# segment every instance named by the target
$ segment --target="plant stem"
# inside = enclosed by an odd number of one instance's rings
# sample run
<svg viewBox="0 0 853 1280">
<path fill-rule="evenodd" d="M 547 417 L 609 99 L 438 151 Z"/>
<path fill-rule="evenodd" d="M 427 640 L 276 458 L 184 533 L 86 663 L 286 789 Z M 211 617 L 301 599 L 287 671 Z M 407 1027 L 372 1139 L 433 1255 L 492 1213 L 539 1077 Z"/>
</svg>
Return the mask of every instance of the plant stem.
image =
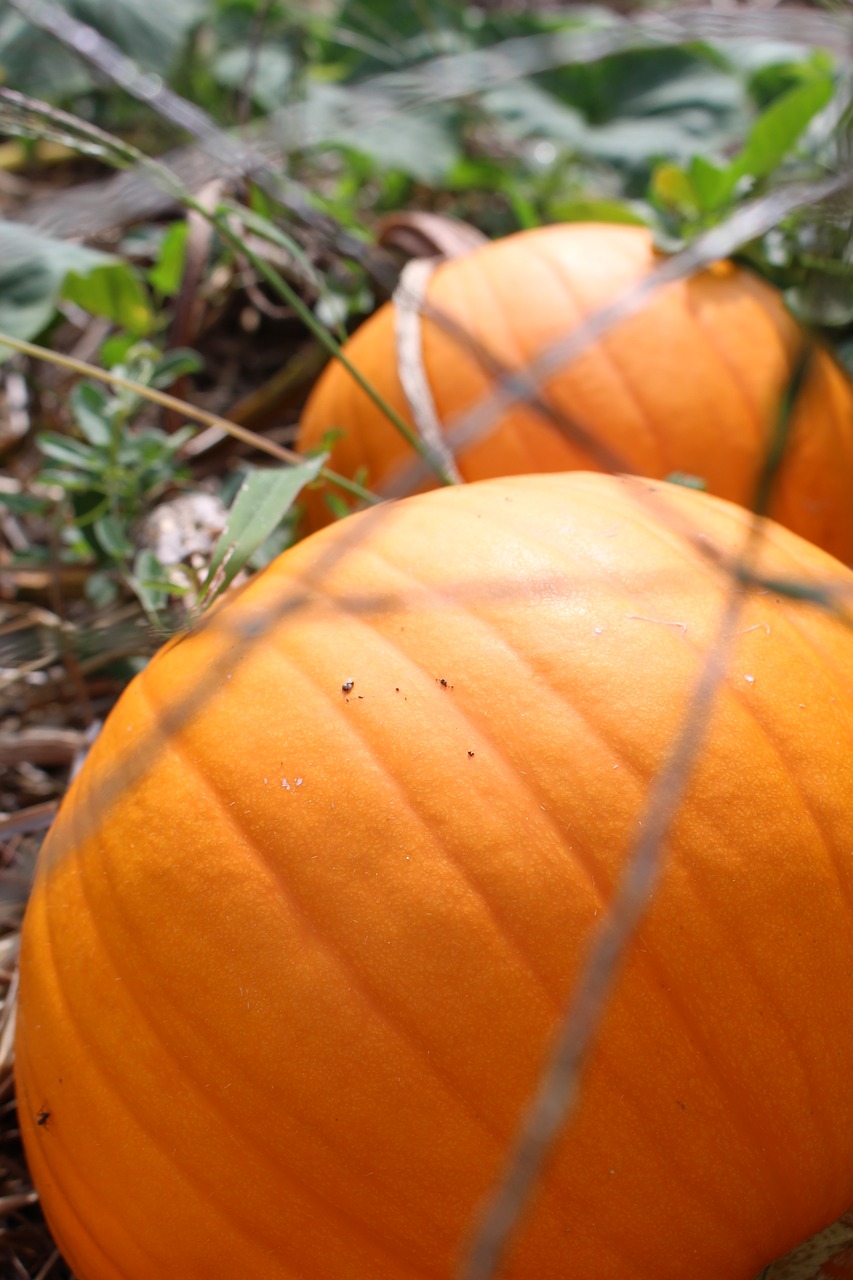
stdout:
<svg viewBox="0 0 853 1280">
<path fill-rule="evenodd" d="M 261 436 L 238 424 L 185 402 L 174 396 L 76 358 L 0 332 L 0 347 L 6 346 L 25 355 L 52 363 L 57 366 L 101 382 L 114 388 L 128 391 L 203 425 L 217 428 L 288 465 L 297 465 L 304 461 L 301 455 Z M 325 467 L 318 473 L 325 479 L 366 504 L 374 505 L 382 501 L 379 497 L 356 483 Z"/>
</svg>

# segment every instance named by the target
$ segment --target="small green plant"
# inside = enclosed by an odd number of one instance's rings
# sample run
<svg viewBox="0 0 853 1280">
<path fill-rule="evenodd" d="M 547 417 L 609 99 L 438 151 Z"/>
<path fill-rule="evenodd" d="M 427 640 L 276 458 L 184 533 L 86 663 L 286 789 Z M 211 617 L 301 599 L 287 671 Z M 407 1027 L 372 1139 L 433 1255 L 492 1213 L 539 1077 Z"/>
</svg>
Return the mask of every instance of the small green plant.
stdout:
<svg viewBox="0 0 853 1280">
<path fill-rule="evenodd" d="M 96 567 L 86 582 L 87 595 L 101 607 L 116 599 L 121 582 L 131 589 L 153 621 L 169 597 L 183 591 L 149 549 L 136 549 L 133 534 L 141 519 L 170 488 L 184 484 L 189 477 L 180 460 L 180 450 L 194 430 L 187 426 L 169 435 L 158 427 L 136 424 L 146 403 L 140 394 L 119 388 L 112 390 L 90 381 L 78 383 L 71 394 L 70 405 L 78 437 L 43 431 L 36 440 L 47 462 L 38 480 L 58 486 L 74 517 L 63 530 L 66 549 L 72 559 L 94 560 Z M 198 357 L 190 351 L 172 351 L 165 356 L 147 343 L 132 344 L 112 370 L 145 386 L 164 389 L 179 376 L 199 369 Z"/>
<path fill-rule="evenodd" d="M 650 182 L 650 197 L 668 232 L 677 236 L 686 236 L 719 223 L 745 198 L 761 190 L 803 151 L 801 158 L 816 159 L 814 152 L 803 148 L 803 142 L 813 121 L 831 102 L 836 90 L 835 76 L 826 54 L 814 53 L 810 59 L 796 65 L 797 80 L 778 93 L 755 120 L 739 150 L 728 159 L 711 158 L 705 153 L 695 153 L 686 165 L 666 161 L 657 166 Z"/>
</svg>

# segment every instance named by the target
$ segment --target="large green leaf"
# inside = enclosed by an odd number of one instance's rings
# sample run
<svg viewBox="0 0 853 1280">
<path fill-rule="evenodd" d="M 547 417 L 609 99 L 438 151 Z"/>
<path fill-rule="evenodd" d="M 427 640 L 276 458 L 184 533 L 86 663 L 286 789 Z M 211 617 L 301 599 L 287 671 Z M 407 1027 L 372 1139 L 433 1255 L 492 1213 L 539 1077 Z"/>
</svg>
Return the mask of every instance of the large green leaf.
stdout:
<svg viewBox="0 0 853 1280">
<path fill-rule="evenodd" d="M 585 126 L 579 150 L 590 157 L 634 172 L 647 172 L 653 159 L 686 160 L 699 149 L 714 151 L 733 142 L 741 135 L 748 104 L 742 77 L 708 50 L 656 46 L 612 55 L 591 63 L 557 69 L 538 78 L 538 83 L 565 109 L 569 107 L 580 114 Z"/>
<path fill-rule="evenodd" d="M 63 283 L 69 271 L 86 272 L 118 260 L 108 255 L 79 245 L 47 239 L 15 223 L 0 221 L 0 331 L 18 338 L 30 339 L 38 335 L 52 319 Z"/>
<path fill-rule="evenodd" d="M 90 313 L 110 320 L 120 328 L 136 336 L 142 336 L 150 332 L 154 321 L 147 293 L 137 273 L 126 263 L 118 260 L 110 263 L 96 266 L 87 272 L 74 270 L 68 273 L 62 289 L 62 296 L 75 303 Z"/>
<path fill-rule="evenodd" d="M 535 138 L 546 139 L 579 151 L 585 146 L 589 130 L 584 118 L 577 109 L 565 104 L 529 79 L 521 79 L 485 93 L 481 98 L 481 105 L 489 114 L 501 121 L 508 134 L 516 140 Z"/>
<path fill-rule="evenodd" d="M 348 122 L 352 103 L 345 87 L 316 83 L 309 87 L 304 113 L 313 132 L 329 145 L 337 145 L 369 156 L 380 170 L 397 170 L 426 184 L 435 186 L 443 182 L 460 154 L 454 107 L 435 105 L 408 112 L 398 112 L 354 127 Z"/>
<path fill-rule="evenodd" d="M 170 68 L 183 48 L 190 30 L 210 9 L 204 0 L 53 0 L 58 6 L 67 10 L 74 18 L 91 26 L 114 43 L 144 69 L 162 74 Z M 0 15 L 0 79 L 18 90 L 57 103 L 92 86 L 93 82 L 84 61 L 66 52 L 54 38 L 38 30 L 16 13 L 9 11 Z"/>
<path fill-rule="evenodd" d="M 604 57 L 596 61 L 558 68 L 540 77 L 544 87 L 582 112 L 590 124 L 604 125 L 620 119 L 669 116 L 674 117 L 697 111 L 717 126 L 731 128 L 737 123 L 735 114 L 744 104 L 744 92 L 737 74 L 708 50 L 675 46 L 654 46 L 631 49 Z"/>
<path fill-rule="evenodd" d="M 341 76 L 360 79 L 409 64 L 418 59 L 468 47 L 472 44 L 463 28 L 469 25 L 469 11 L 456 0 L 430 0 L 429 5 L 418 3 L 402 3 L 398 0 L 343 0 L 342 4 L 330 6 L 337 9 L 333 20 L 328 22 L 322 42 L 318 42 L 322 62 L 338 66 Z"/>
<path fill-rule="evenodd" d="M 139 318 L 138 306 L 144 305 L 144 294 L 140 301 L 138 281 L 132 268 L 114 256 L 79 245 L 44 237 L 19 224 L 0 220 L 0 331 L 25 340 L 34 338 L 51 322 L 69 277 L 79 281 L 78 290 L 86 291 L 85 281 L 95 272 L 98 278 L 96 291 L 103 306 L 91 308 L 120 324 L 129 317 L 131 305 Z"/>
<path fill-rule="evenodd" d="M 249 44 L 241 44 L 222 53 L 212 63 L 211 70 L 215 80 L 224 86 L 240 91 L 248 91 L 252 101 L 266 111 L 271 111 L 283 105 L 288 99 L 294 64 L 292 56 L 284 46 L 269 44 L 258 48 Z"/>
<path fill-rule="evenodd" d="M 732 165 L 732 172 L 738 176 L 765 177 L 774 171 L 800 138 L 814 117 L 830 103 L 835 90 L 833 77 L 827 74 L 817 76 L 785 93 L 774 101 L 753 125 L 743 148 Z"/>
<path fill-rule="evenodd" d="M 835 79 L 816 63 L 806 79 L 778 95 L 752 124 L 741 149 L 728 164 L 717 163 L 702 153 L 694 154 L 685 170 L 668 159 L 654 173 L 651 186 L 653 194 L 664 207 L 680 211 L 682 216 L 717 215 L 735 199 L 739 184 L 745 179 L 760 180 L 773 175 L 793 152 L 813 120 L 831 101 L 835 92 Z"/>
<path fill-rule="evenodd" d="M 327 459 L 324 454 L 289 467 L 257 469 L 248 473 L 230 509 L 227 525 L 214 549 L 205 586 L 206 591 L 218 592 L 228 585 L 253 554 L 280 523 L 303 487 L 315 479 Z"/>
</svg>

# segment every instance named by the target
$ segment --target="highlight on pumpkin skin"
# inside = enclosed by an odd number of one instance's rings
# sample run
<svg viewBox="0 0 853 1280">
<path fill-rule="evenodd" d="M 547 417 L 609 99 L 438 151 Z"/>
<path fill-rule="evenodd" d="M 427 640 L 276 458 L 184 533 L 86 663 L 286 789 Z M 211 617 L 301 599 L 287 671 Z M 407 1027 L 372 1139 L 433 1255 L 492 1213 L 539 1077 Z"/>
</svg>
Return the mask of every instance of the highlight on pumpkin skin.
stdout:
<svg viewBox="0 0 853 1280">
<path fill-rule="evenodd" d="M 625 482 L 591 475 L 518 477 L 439 491 L 355 517 L 293 548 L 186 639 L 167 647 L 125 693 L 72 789 L 45 848 L 24 932 L 18 1066 L 22 1130 L 48 1218 L 80 1280 L 313 1276 L 317 1280 L 446 1279 L 497 1174 L 575 980 L 585 942 L 608 902 L 716 627 L 729 578 Z M 514 1280 L 561 1280 L 568 1273 L 611 1280 L 751 1280 L 759 1267 L 838 1215 L 853 1197 L 853 1039 L 844 1032 L 853 991 L 852 848 L 853 648 L 844 622 L 766 588 L 748 596 L 702 752 L 666 847 L 662 883 L 609 1003 L 573 1124 L 562 1136 L 502 1274 Z M 793 535 L 768 524 L 756 568 L 768 579 L 850 590 L 853 574 Z M 749 514 L 703 495 L 658 485 L 655 493 L 727 562 L 753 537 Z M 169 716 L 187 698 L 182 724 Z"/>
<path fill-rule="evenodd" d="M 690 279 L 665 286 L 640 313 L 621 322 L 548 383 L 543 394 L 560 426 L 524 403 L 508 409 L 481 439 L 459 451 L 455 461 L 465 481 L 518 473 L 576 469 L 614 470 L 661 478 L 677 473 L 697 477 L 712 493 L 749 506 L 769 448 L 778 407 L 806 338 L 774 289 L 747 270 L 724 261 Z M 649 232 L 637 226 L 573 224 L 518 233 L 437 267 L 425 293 L 434 315 L 421 315 L 421 350 L 406 357 L 418 360 L 445 435 L 452 442 L 453 423 L 487 395 L 492 382 L 477 353 L 490 353 L 498 366 L 521 373 L 545 348 L 644 278 L 660 259 Z M 853 385 L 826 349 L 819 345 L 794 415 L 788 448 L 775 485 L 770 515 L 848 563 L 853 557 Z M 303 410 L 298 446 L 303 452 L 318 447 L 330 429 L 343 431 L 333 444 L 330 463 L 346 475 L 366 474 L 368 486 L 381 492 L 407 471 L 412 451 L 341 367 L 333 362 L 320 379 Z M 394 303 L 388 303 L 359 328 L 346 347 L 349 358 L 407 421 L 417 422 L 400 374 Z M 315 529 L 333 518 L 322 488 L 306 492 L 306 525 Z"/>
</svg>

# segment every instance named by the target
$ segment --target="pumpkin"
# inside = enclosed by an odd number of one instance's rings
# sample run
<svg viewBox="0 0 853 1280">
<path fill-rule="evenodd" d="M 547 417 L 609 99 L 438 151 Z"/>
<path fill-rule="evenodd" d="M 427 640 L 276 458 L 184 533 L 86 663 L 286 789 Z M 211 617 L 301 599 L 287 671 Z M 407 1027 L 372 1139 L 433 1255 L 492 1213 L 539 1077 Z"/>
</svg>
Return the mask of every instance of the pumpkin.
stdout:
<svg viewBox="0 0 853 1280">
<path fill-rule="evenodd" d="M 585 956 L 647 811 L 649 785 L 666 760 L 719 624 L 729 585 L 717 561 L 738 554 L 750 529 L 743 509 L 676 486 L 578 473 L 507 478 L 435 491 L 343 520 L 288 551 L 194 632 L 169 644 L 124 693 L 70 790 L 43 849 L 23 931 L 16 1065 L 22 1135 L 47 1217 L 79 1280 L 234 1280 L 446 1280 L 501 1169 Z M 612 990 L 572 1123 L 564 1129 L 500 1274 L 510 1280 L 743 1280 L 853 1203 L 853 642 L 848 626 L 771 588 L 745 593 L 725 676 L 666 849 L 659 885 Z M 769 524 L 757 565 L 766 579 L 853 587 L 852 573 L 790 532 Z"/>
<path fill-rule="evenodd" d="M 507 474 L 576 469 L 612 470 L 607 454 L 619 460 L 615 469 L 662 479 L 679 472 L 701 479 L 711 493 L 751 506 L 779 420 L 780 405 L 806 337 L 787 311 L 779 294 L 749 271 L 723 261 L 691 279 L 664 287 L 641 312 L 623 321 L 546 384 L 546 398 L 555 409 L 582 428 L 607 452 L 594 456 L 534 410 L 521 404 L 503 413 L 491 429 L 457 456 L 460 476 L 469 481 Z M 523 370 L 551 344 L 645 276 L 658 262 L 649 231 L 635 226 L 570 223 L 522 232 L 438 266 L 426 290 L 427 301 L 509 370 Z M 826 350 L 819 346 L 790 426 L 786 456 L 773 488 L 770 515 L 848 563 L 853 561 L 853 386 Z M 321 376 L 301 416 L 298 447 L 305 452 L 320 446 L 330 429 L 344 432 L 332 446 L 329 466 L 348 476 L 364 473 L 368 484 L 380 488 L 392 480 L 413 452 L 394 426 L 337 360 Z M 433 320 L 421 316 L 422 365 L 443 429 L 489 394 L 494 385 L 473 354 Z M 359 329 L 344 349 L 351 362 L 411 426 L 415 422 L 401 383 L 394 341 L 399 309 L 389 302 Z M 316 528 L 332 519 L 324 488 L 306 494 L 306 527 Z"/>
</svg>

